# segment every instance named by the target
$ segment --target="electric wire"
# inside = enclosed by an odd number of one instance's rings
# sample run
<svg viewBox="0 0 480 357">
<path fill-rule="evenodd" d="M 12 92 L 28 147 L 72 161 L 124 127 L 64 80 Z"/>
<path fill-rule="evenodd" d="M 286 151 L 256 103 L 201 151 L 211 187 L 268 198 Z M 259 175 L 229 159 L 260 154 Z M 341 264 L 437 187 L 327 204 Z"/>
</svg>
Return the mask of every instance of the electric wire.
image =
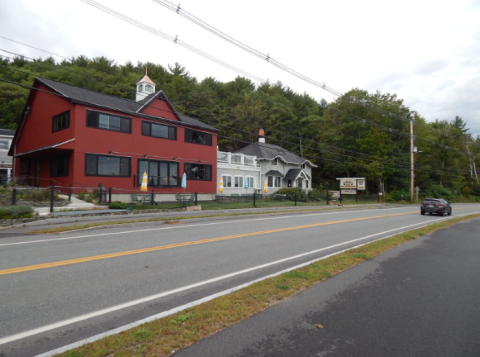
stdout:
<svg viewBox="0 0 480 357">
<path fill-rule="evenodd" d="M 31 75 L 36 76 L 34 73 L 12 68 L 7 66 L 0 66 L 2 67 L 22 73 Z M 281 135 L 288 136 L 299 139 L 300 138 L 291 134 L 277 131 Z M 362 155 L 363 157 L 369 153 L 362 153 L 349 150 L 351 152 L 355 154 Z M 154 108 L 165 112 L 172 113 L 172 111 L 167 110 L 160 108 Z M 53 65 L 46 64 L 47 67 L 53 67 L 53 69 L 59 69 L 62 67 L 51 66 Z M 76 76 L 80 75 L 77 72 L 71 71 L 67 71 Z M 333 148 L 344 151 L 347 149 L 331 146 Z M 33 58 L 32 60 L 34 64 L 39 65 L 40 62 L 36 62 Z M 329 152 L 337 155 L 348 156 L 343 154 Z M 107 84 L 111 86 L 111 83 L 106 81 L 102 81 Z M 134 102 L 136 102 L 133 100 L 122 98 L 122 99 Z M 15 54 L 15 53 L 7 51 L 0 49 L 2 51 L 9 52 L 7 53 Z M 185 107 L 188 108 L 194 109 L 194 108 L 187 106 Z M 124 87 L 120 87 L 120 89 L 127 89 Z M 372 160 L 366 159 L 373 162 L 377 160 Z M 45 66 L 40 65 L 41 67 L 46 68 Z M 310 140 L 315 138 L 306 138 Z M 233 121 L 230 117 L 228 120 Z M 268 130 L 275 131 L 274 129 L 270 129 Z M 97 80 L 96 77 L 92 79 Z M 217 123 L 211 122 L 215 125 Z M 210 111 L 208 114 L 212 114 Z M 229 127 L 233 130 L 234 128 Z M 24 57 L 27 58 L 29 57 Z"/>
<path fill-rule="evenodd" d="M 138 27 L 155 35 L 161 37 L 178 45 L 201 56 L 222 66 L 246 77 L 251 78 L 260 83 L 266 82 L 266 80 L 237 68 L 210 55 L 190 45 L 185 42 L 180 40 L 176 37 L 171 36 L 151 27 L 133 19 L 107 7 L 96 2 L 92 0 L 81 0 L 81 1 L 106 13 L 126 22 Z"/>
<path fill-rule="evenodd" d="M 349 165 L 365 167 L 370 167 L 369 165 L 365 165 L 349 161 L 348 162 L 329 159 L 326 161 L 331 161 Z M 39 89 L 27 86 L 14 82 L 3 80 L 2 81 L 12 84 L 16 84 L 28 89 L 40 90 Z M 371 159 L 363 158 L 360 159 L 375 162 L 379 162 L 383 164 L 389 163 L 376 159 L 375 160 Z M 355 159 L 355 157 L 343 154 L 330 152 L 326 151 L 329 153 L 335 155 L 344 156 L 348 158 L 352 158 Z M 321 152 L 326 150 L 316 148 L 306 147 L 308 149 Z M 32 73 L 23 71 L 15 69 L 17 71 L 32 75 L 35 75 Z M 405 168 L 406 166 L 397 164 L 397 169 Z M 287 142 L 284 140 L 281 141 L 294 145 L 298 145 L 291 142 Z M 322 157 L 314 157 L 320 160 L 327 159 Z M 218 123 L 210 122 L 213 125 L 218 125 Z M 50 92 L 46 91 L 46 93 L 55 94 Z M 231 129 L 237 130 L 239 129 L 232 128 Z M 441 170 L 433 170 L 438 172 Z M 128 100 L 127 98 L 123 100 Z M 64 97 L 59 95 L 57 96 Z M 1 66 L 4 67 L 6 66 Z M 114 109 L 116 108 L 111 108 Z M 167 111 L 170 112 L 172 111 Z"/>
</svg>

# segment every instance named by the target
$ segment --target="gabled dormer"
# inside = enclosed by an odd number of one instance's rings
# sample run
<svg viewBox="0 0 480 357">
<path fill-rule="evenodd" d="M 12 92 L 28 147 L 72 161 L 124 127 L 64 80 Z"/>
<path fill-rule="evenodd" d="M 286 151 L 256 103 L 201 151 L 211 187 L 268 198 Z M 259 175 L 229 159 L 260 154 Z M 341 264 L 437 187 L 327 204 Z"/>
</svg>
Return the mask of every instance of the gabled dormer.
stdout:
<svg viewBox="0 0 480 357">
<path fill-rule="evenodd" d="M 149 95 L 155 92 L 155 85 L 156 85 L 148 76 L 147 68 L 144 76 L 136 85 L 136 102 L 140 101 L 144 99 Z"/>
</svg>

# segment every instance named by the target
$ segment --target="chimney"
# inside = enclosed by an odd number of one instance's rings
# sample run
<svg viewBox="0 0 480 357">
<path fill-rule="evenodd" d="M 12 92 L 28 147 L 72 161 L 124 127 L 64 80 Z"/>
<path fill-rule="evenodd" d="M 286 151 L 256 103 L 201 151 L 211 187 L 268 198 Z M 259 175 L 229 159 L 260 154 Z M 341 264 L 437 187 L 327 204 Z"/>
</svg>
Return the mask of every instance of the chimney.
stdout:
<svg viewBox="0 0 480 357">
<path fill-rule="evenodd" d="M 259 135 L 258 142 L 263 143 L 265 143 L 265 133 L 263 128 L 259 129 Z"/>
</svg>

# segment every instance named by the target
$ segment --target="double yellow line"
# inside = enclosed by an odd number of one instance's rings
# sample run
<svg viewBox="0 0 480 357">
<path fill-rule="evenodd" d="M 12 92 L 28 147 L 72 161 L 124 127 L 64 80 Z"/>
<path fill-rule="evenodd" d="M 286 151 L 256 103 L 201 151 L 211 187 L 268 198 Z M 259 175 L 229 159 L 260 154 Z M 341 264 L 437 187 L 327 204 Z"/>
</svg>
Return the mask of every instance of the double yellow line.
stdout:
<svg viewBox="0 0 480 357">
<path fill-rule="evenodd" d="M 120 252 L 66 260 L 40 264 L 0 270 L 0 275 L 5 275 L 56 267 L 93 261 L 113 258 L 131 255 L 151 252 L 169 249 L 221 241 L 239 238 L 261 235 L 289 231 L 343 223 L 390 217 L 405 215 L 419 212 L 416 211 L 412 212 L 385 215 L 369 217 L 343 220 L 305 225 L 261 231 L 213 238 L 180 243 L 159 246 L 155 247 L 132 250 Z"/>
</svg>

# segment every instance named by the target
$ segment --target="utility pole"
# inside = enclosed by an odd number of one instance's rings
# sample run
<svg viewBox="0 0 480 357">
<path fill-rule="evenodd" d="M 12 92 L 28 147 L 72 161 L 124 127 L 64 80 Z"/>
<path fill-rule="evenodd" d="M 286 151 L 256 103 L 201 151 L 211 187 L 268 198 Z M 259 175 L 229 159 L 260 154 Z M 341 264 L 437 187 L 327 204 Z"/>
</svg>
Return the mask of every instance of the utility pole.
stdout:
<svg viewBox="0 0 480 357">
<path fill-rule="evenodd" d="M 410 170 L 411 171 L 410 178 L 410 192 L 411 204 L 415 203 L 414 202 L 414 143 L 413 126 L 413 122 L 414 114 L 412 114 L 410 118 L 410 157 L 411 161 Z"/>
</svg>

